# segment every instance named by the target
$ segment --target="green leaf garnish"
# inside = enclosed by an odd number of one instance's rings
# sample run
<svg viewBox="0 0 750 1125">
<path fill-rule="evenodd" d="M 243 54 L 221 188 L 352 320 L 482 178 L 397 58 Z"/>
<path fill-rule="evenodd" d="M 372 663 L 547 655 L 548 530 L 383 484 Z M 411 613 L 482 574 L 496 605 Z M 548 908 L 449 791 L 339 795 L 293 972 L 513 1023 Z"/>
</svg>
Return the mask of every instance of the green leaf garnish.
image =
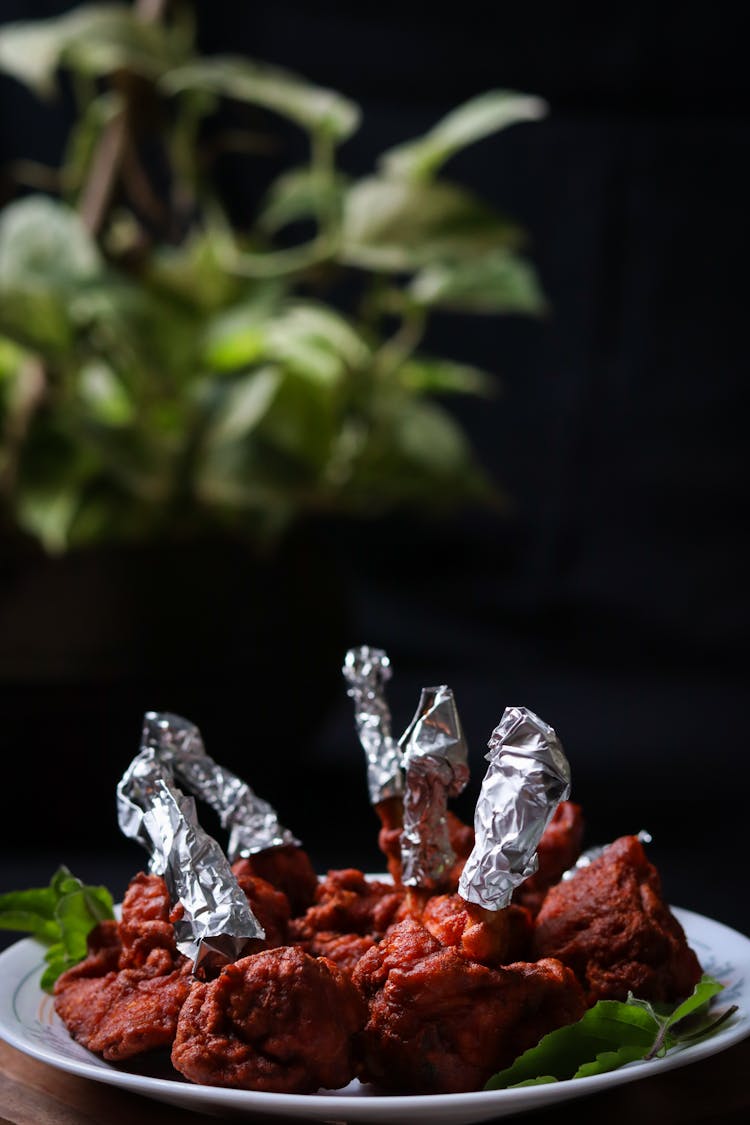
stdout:
<svg viewBox="0 0 750 1125">
<path fill-rule="evenodd" d="M 86 886 L 65 867 L 61 866 L 52 877 L 49 887 L 10 892 L 0 895 L 0 929 L 17 930 L 31 933 L 48 946 L 40 987 L 50 992 L 60 974 L 86 957 L 88 933 L 101 921 L 114 918 L 112 895 L 103 886 Z"/>
<path fill-rule="evenodd" d="M 713 1033 L 737 1008 L 731 1008 L 717 1019 L 708 1022 L 704 1019 L 709 1002 L 725 986 L 705 975 L 687 999 L 670 1010 L 630 995 L 625 1003 L 617 1001 L 598 1001 L 578 1022 L 558 1029 L 544 1036 L 539 1043 L 522 1054 L 507 1068 L 491 1077 L 484 1088 L 495 1089 L 533 1085 L 605 1073 L 634 1061 L 661 1057 L 673 1048 Z"/>
</svg>

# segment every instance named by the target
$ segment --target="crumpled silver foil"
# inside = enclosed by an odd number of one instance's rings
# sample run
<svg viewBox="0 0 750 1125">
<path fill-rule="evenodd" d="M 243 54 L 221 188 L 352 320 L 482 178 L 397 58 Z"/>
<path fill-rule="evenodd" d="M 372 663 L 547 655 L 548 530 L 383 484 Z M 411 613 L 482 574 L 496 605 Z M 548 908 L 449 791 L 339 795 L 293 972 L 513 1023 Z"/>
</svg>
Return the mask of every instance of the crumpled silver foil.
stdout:
<svg viewBox="0 0 750 1125">
<path fill-rule="evenodd" d="M 280 824 L 277 813 L 269 803 L 257 796 L 247 783 L 212 759 L 206 752 L 200 732 L 194 724 L 179 715 L 166 712 L 147 712 L 144 721 L 144 744 L 153 747 L 160 760 L 168 764 L 181 785 L 216 811 L 222 824 L 230 833 L 227 851 L 230 861 L 281 846 L 302 846 L 295 836 Z"/>
<path fill-rule="evenodd" d="M 570 766 L 554 729 L 525 707 L 508 707 L 489 740 L 488 769 L 482 785 L 475 813 L 475 844 L 461 875 L 458 892 L 464 899 L 490 910 L 498 910 L 508 906 L 515 888 L 538 869 L 537 845 L 558 804 L 570 795 Z"/>
<path fill-rule="evenodd" d="M 611 845 L 607 844 L 594 846 L 582 852 L 573 866 L 564 872 L 561 878 L 563 881 L 567 881 L 574 877 L 580 870 L 590 865 L 594 860 L 599 858 L 607 849 Z M 652 842 L 652 835 L 646 830 L 641 830 L 636 834 L 636 838 L 642 843 L 648 843 Z"/>
<path fill-rule="evenodd" d="M 456 857 L 450 841 L 446 815 L 448 798 L 459 795 L 469 780 L 468 749 L 451 689 L 443 685 L 423 689 L 415 716 L 400 740 L 406 770 L 403 829 L 401 839 L 402 881 L 406 886 L 435 887 L 450 869 Z"/>
<path fill-rule="evenodd" d="M 342 672 L 349 685 L 347 693 L 354 700 L 356 725 L 360 741 L 366 754 L 368 787 L 371 804 L 376 805 L 389 798 L 403 796 L 404 786 L 402 754 L 391 733 L 391 714 L 385 698 L 385 685 L 392 675 L 389 658 L 383 650 L 366 646 L 349 649 L 346 654 Z"/>
<path fill-rule="evenodd" d="M 198 822 L 194 798 L 186 796 L 176 787 L 168 765 L 159 759 L 153 747 L 145 745 L 126 771 L 117 787 L 117 805 L 119 825 L 124 834 L 142 844 L 150 854 L 150 871 L 164 877 L 173 904 L 182 903 L 183 915 L 174 925 L 177 948 L 192 961 L 195 976 L 214 976 L 223 965 L 233 962 L 252 950 L 252 943 L 265 937 L 265 932 L 251 910 L 219 844 L 202 829 Z"/>
</svg>

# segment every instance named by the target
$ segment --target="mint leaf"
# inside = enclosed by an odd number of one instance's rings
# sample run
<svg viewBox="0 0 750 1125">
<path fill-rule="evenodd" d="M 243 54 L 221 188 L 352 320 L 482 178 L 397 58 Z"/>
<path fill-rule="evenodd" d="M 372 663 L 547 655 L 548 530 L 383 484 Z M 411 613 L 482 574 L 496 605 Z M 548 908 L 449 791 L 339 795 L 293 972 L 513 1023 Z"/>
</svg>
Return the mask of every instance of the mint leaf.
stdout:
<svg viewBox="0 0 750 1125">
<path fill-rule="evenodd" d="M 705 974 L 695 987 L 693 993 L 676 1008 L 669 1017 L 668 1026 L 673 1029 L 676 1024 L 696 1013 L 701 1009 L 708 1006 L 710 1000 L 722 990 L 724 986 L 718 981 Z"/>
<path fill-rule="evenodd" d="M 41 980 L 41 988 L 50 992 L 59 975 L 83 959 L 87 953 L 87 938 L 92 929 L 100 922 L 114 917 L 112 896 L 106 887 L 98 886 L 87 886 L 62 865 L 53 875 L 48 887 L 9 892 L 0 896 L 0 928 L 17 930 L 31 933 L 49 946 L 45 956 L 45 967 Z"/>
<path fill-rule="evenodd" d="M 638 1007 L 614 1001 L 599 1001 L 578 1022 L 558 1029 L 544 1036 L 539 1043 L 519 1056 L 511 1066 L 493 1076 L 487 1084 L 486 1089 L 501 1089 L 544 1076 L 552 1076 L 559 1080 L 573 1077 L 582 1066 L 595 1060 L 602 1052 L 615 1051 L 623 1047 L 636 1050 L 636 1057 L 642 1057 L 651 1047 L 657 1029 L 650 1015 Z"/>
<path fill-rule="evenodd" d="M 573 1078 L 581 1078 L 609 1072 L 633 1061 L 637 1061 L 643 1057 L 641 1049 L 635 1046 L 624 1046 L 616 1050 L 600 1052 L 593 1061 L 581 1065 L 574 1074 Z"/>
<path fill-rule="evenodd" d="M 599 1001 L 576 1023 L 558 1029 L 544 1036 L 539 1043 L 522 1054 L 509 1067 L 490 1077 L 485 1089 L 497 1089 L 584 1077 L 607 1072 L 634 1061 L 661 1056 L 674 1047 L 714 1032 L 736 1009 L 731 1009 L 712 1022 L 695 1030 L 692 1021 L 686 1025 L 682 1022 L 704 1010 L 711 999 L 725 986 L 705 975 L 689 997 L 677 1006 L 670 1009 L 630 995 L 626 1003 L 615 1001 Z"/>
</svg>

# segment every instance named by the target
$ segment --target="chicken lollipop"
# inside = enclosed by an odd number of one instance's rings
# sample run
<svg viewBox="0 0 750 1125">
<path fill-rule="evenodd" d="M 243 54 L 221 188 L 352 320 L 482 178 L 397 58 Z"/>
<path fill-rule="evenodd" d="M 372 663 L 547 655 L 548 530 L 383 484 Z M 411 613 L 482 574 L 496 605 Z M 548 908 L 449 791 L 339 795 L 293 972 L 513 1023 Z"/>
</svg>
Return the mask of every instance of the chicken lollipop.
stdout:
<svg viewBox="0 0 750 1125">
<path fill-rule="evenodd" d="M 89 936 L 87 958 L 60 976 L 55 986 L 55 1010 L 74 1039 L 90 1050 L 111 1061 L 121 1061 L 150 1050 L 169 1046 L 174 1039 L 179 1012 L 190 991 L 192 962 L 177 951 L 173 925 L 170 921 L 170 898 L 163 878 L 141 873 L 132 880 L 124 898 L 121 922 L 102 922 Z"/>
<path fill-rule="evenodd" d="M 247 957 L 227 966 L 213 982 L 195 985 L 181 1012 L 172 1053 L 173 1066 L 193 1082 L 270 1092 L 311 1093 L 321 1088 L 338 1088 L 347 1084 L 355 1073 L 355 1037 L 364 1024 L 365 1007 L 359 992 L 341 971 L 325 958 L 316 959 L 296 947 L 283 947 Z"/>
<path fill-rule="evenodd" d="M 687 944 L 684 931 L 663 900 L 659 875 L 647 858 L 641 841 L 634 835 L 615 840 L 598 858 L 549 890 L 536 920 L 533 945 L 538 957 L 556 956 L 573 970 L 584 987 L 589 1004 L 601 999 L 626 1000 L 629 990 L 641 998 L 659 1002 L 672 1002 L 686 997 L 703 974 L 696 955 Z"/>
<path fill-rule="evenodd" d="M 503 963 L 518 936 L 514 919 L 526 912 L 509 904 L 514 888 L 535 869 L 534 853 L 545 826 L 569 786 L 568 764 L 553 731 L 528 711 L 509 708 L 490 742 L 490 765 L 476 809 L 477 841 L 459 882 L 459 895 L 427 899 L 420 921 L 412 917 L 392 927 L 381 942 L 362 956 L 351 976 L 368 1000 L 368 1020 L 362 1038 L 364 1076 L 388 1089 L 436 1093 L 475 1089 L 550 1030 L 580 1018 L 585 1009 L 582 991 L 573 973 L 557 960 Z"/>
<path fill-rule="evenodd" d="M 400 882 L 400 839 L 403 822 L 403 797 L 404 787 L 402 754 L 391 732 L 391 715 L 385 696 L 385 685 L 392 675 L 390 660 L 383 650 L 365 645 L 347 651 L 342 671 L 349 686 L 348 693 L 355 705 L 355 721 L 360 741 L 366 754 L 368 789 L 371 803 L 381 822 L 379 844 L 386 857 L 388 868 L 395 882 Z"/>
<path fill-rule="evenodd" d="M 366 755 L 369 798 L 381 822 L 379 845 L 386 858 L 388 870 L 396 884 L 402 883 L 402 864 L 405 854 L 408 863 L 420 861 L 410 848 L 408 836 L 413 830 L 414 817 L 421 815 L 413 803 L 424 805 L 424 798 L 417 795 L 424 774 L 419 755 L 431 753 L 429 743 L 443 742 L 440 751 L 444 762 L 443 777 L 439 782 L 433 771 L 431 783 L 448 787 L 447 795 L 459 793 L 468 779 L 465 741 L 450 688 L 424 688 L 416 715 L 397 745 L 391 734 L 391 717 L 385 696 L 385 685 L 391 676 L 390 660 L 384 651 L 366 645 L 347 651 L 343 672 L 349 685 L 348 692 L 355 704 L 355 719 L 360 740 Z M 447 833 L 455 869 L 451 873 L 455 885 L 463 861 L 473 846 L 473 831 L 450 811 L 443 802 L 436 828 L 442 836 Z M 448 871 L 441 873 L 442 882 L 449 882 Z M 409 820 L 404 838 L 404 814 Z"/>
<path fill-rule="evenodd" d="M 351 868 L 331 871 L 320 883 L 316 896 L 316 901 L 303 916 L 292 921 L 290 932 L 305 950 L 316 956 L 326 956 L 347 972 L 351 971 L 361 955 L 383 937 L 389 926 L 407 914 L 409 909 L 403 889 L 387 882 L 369 879 L 359 870 Z"/>
<path fill-rule="evenodd" d="M 150 745 L 188 791 L 211 806 L 219 816 L 223 827 L 231 831 L 227 851 L 236 876 L 261 878 L 287 895 L 293 915 L 302 912 L 312 902 L 317 885 L 317 877 L 307 854 L 290 831 L 282 826 L 273 807 L 255 794 L 248 784 L 212 759 L 206 752 L 200 732 L 195 725 L 180 716 L 168 713 L 148 712 L 145 719 Z"/>
<path fill-rule="evenodd" d="M 561 804 L 569 795 L 570 769 L 555 731 L 526 708 L 508 708 L 489 742 L 488 767 L 475 812 L 475 845 L 461 872 L 457 895 L 436 897 L 426 903 L 422 919 L 433 934 L 471 958 L 489 965 L 503 964 L 528 952 L 531 938 L 531 914 L 512 901 L 539 869 L 539 857 Z"/>
<path fill-rule="evenodd" d="M 415 919 L 408 919 L 392 927 L 381 943 L 362 955 L 351 977 L 368 1001 L 368 1019 L 362 1037 L 362 1077 L 391 1092 L 428 1093 L 459 1092 L 480 1089 L 493 1072 L 505 1066 L 550 1030 L 580 1018 L 585 1010 L 582 993 L 573 973 L 556 960 L 542 960 L 534 964 L 519 963 L 493 969 L 464 957 L 457 949 L 445 946 Z"/>
</svg>

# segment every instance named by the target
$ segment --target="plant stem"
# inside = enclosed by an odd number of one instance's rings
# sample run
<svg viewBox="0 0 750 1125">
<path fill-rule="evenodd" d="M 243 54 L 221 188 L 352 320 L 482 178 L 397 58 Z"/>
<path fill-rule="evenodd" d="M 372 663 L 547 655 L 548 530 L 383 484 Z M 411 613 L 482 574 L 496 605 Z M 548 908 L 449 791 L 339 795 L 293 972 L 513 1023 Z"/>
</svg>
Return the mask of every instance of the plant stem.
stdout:
<svg viewBox="0 0 750 1125">
<path fill-rule="evenodd" d="M 423 308 L 413 305 L 405 308 L 401 324 L 394 334 L 381 348 L 376 358 L 377 368 L 381 376 L 387 376 L 392 374 L 407 361 L 420 344 L 426 328 L 427 316 L 426 312 Z"/>
<path fill-rule="evenodd" d="M 4 461 L 0 475 L 0 491 L 6 496 L 11 496 L 15 488 L 20 457 L 33 416 L 43 401 L 47 390 L 46 372 L 42 361 L 36 357 L 29 356 L 24 362 L 19 374 L 19 392 L 13 409 L 8 411 L 4 435 Z"/>
<path fill-rule="evenodd" d="M 128 94 L 128 75 L 122 75 L 121 81 L 124 103 L 121 113 L 106 126 L 93 156 L 88 177 L 81 194 L 80 211 L 82 222 L 92 235 L 97 235 L 101 229 L 109 209 L 116 185 L 120 176 L 128 145 L 130 129 L 130 110 Z M 134 11 L 136 18 L 148 23 L 160 20 L 166 12 L 169 0 L 135 0 Z"/>
</svg>

